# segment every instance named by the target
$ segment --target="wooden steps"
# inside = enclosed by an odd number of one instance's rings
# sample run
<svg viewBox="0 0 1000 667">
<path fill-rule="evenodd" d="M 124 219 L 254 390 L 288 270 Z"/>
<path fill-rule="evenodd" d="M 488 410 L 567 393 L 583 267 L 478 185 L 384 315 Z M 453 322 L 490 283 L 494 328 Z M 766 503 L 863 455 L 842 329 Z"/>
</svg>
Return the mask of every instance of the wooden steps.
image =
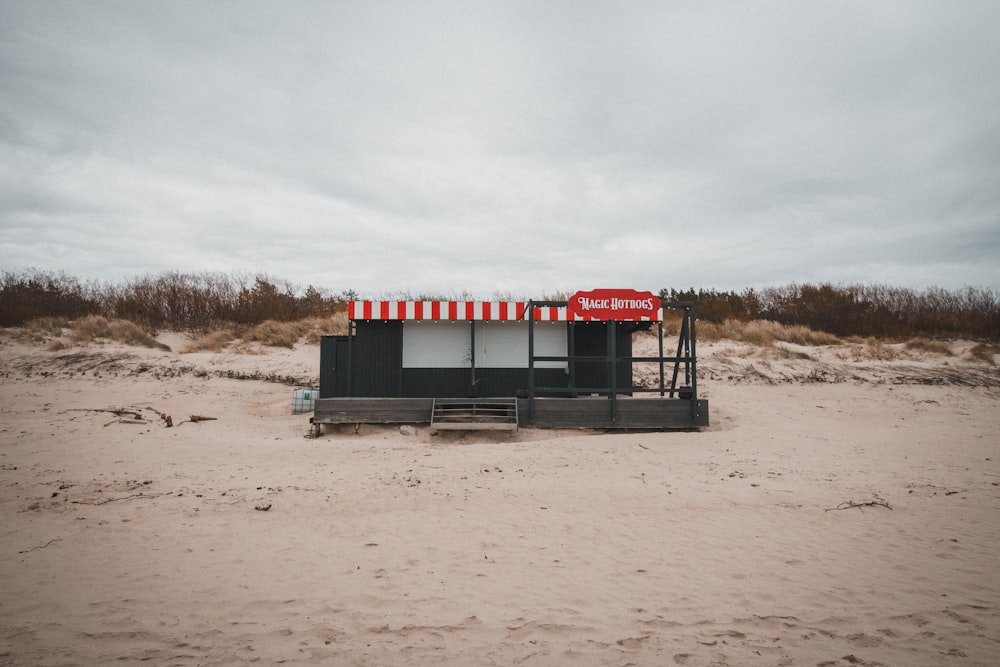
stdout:
<svg viewBox="0 0 1000 667">
<path fill-rule="evenodd" d="M 434 399 L 431 418 L 431 430 L 516 430 L 518 426 L 518 407 L 516 398 L 493 398 L 489 399 Z"/>
</svg>

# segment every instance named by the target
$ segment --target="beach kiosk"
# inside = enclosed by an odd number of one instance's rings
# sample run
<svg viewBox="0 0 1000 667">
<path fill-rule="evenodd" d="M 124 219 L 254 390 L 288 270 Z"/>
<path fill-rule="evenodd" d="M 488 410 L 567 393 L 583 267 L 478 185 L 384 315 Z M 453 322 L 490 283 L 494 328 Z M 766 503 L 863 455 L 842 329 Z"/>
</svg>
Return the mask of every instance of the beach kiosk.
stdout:
<svg viewBox="0 0 1000 667">
<path fill-rule="evenodd" d="M 651 293 L 627 289 L 598 289 L 578 292 L 565 301 L 535 300 L 516 302 L 443 301 L 353 301 L 348 304 L 348 335 L 322 337 L 321 345 L 320 390 L 312 420 L 315 434 L 321 433 L 324 424 L 400 423 L 429 424 L 434 429 L 514 429 L 520 427 L 623 429 L 688 429 L 708 426 L 708 401 L 697 397 L 696 320 L 694 303 L 665 302 Z M 656 332 L 659 350 L 657 356 L 633 357 L 633 334 L 639 331 Z M 633 386 L 633 368 L 638 362 L 659 369 L 657 386 Z M 666 311 L 680 319 L 678 339 L 665 348 L 663 318 Z"/>
</svg>

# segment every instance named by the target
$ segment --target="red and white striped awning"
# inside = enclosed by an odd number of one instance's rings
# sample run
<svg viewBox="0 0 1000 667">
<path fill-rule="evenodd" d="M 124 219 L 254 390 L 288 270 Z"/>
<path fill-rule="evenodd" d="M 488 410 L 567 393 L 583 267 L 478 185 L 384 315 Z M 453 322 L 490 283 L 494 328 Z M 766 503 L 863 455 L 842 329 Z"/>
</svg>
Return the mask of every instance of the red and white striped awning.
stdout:
<svg viewBox="0 0 1000 667">
<path fill-rule="evenodd" d="M 434 320 L 469 321 L 474 320 L 510 321 L 527 319 L 525 312 L 528 307 L 528 302 L 434 301 L 350 301 L 348 305 L 348 319 L 353 320 Z M 565 306 L 535 306 L 533 320 L 538 321 L 602 321 L 600 317 L 569 316 Z M 639 321 L 651 321 L 651 318 L 645 317 Z"/>
</svg>

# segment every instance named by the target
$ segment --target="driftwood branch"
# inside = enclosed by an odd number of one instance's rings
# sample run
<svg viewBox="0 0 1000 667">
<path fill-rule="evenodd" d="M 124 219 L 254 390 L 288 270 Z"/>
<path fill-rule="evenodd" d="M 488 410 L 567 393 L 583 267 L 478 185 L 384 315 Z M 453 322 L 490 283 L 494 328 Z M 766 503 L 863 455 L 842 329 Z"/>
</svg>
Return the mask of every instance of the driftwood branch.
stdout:
<svg viewBox="0 0 1000 667">
<path fill-rule="evenodd" d="M 184 420 L 178 423 L 178 426 L 183 423 L 188 422 L 196 423 L 200 422 L 205 421 L 217 420 L 219 418 L 209 416 L 197 415 L 192 415 L 186 420 Z"/>
<path fill-rule="evenodd" d="M 61 541 L 61 538 L 55 538 L 50 540 L 44 544 L 37 546 L 24 550 L 17 552 L 20 554 L 28 553 L 37 550 L 43 549 L 55 542 Z"/>
<path fill-rule="evenodd" d="M 106 499 L 98 502 L 80 501 L 72 501 L 72 504 L 77 504 L 97 506 L 107 504 L 112 502 L 121 501 L 134 498 L 155 498 L 159 497 L 159 494 L 144 494 L 140 493 L 121 497 Z"/>
<path fill-rule="evenodd" d="M 156 409 L 148 405 L 146 409 L 147 409 L 157 414 L 164 422 L 167 428 L 173 427 L 173 422 L 171 416 Z"/>
<path fill-rule="evenodd" d="M 877 497 L 874 500 L 858 503 L 851 501 L 846 501 L 839 504 L 836 507 L 824 509 L 826 511 L 844 510 L 848 509 L 857 508 L 863 511 L 863 508 L 868 507 L 883 507 L 892 510 L 893 508 L 885 501 Z"/>
<path fill-rule="evenodd" d="M 107 412 L 115 415 L 119 417 L 123 417 L 127 416 L 136 419 L 142 419 L 141 410 L 132 408 L 73 408 L 69 410 L 76 411 Z"/>
<path fill-rule="evenodd" d="M 151 423 L 143 417 L 142 410 L 145 409 L 156 413 L 168 428 L 173 426 L 172 418 L 168 415 L 152 407 L 140 408 L 129 407 L 127 408 L 76 408 L 70 410 L 79 411 L 107 412 L 115 415 L 118 419 L 113 420 L 104 424 L 105 427 L 115 423 L 136 424 L 146 424 Z"/>
<path fill-rule="evenodd" d="M 132 424 L 145 425 L 150 423 L 149 421 L 142 419 L 120 418 L 121 419 L 114 420 L 105 425 L 105 426 L 109 425 L 113 423 L 128 424 Z"/>
</svg>

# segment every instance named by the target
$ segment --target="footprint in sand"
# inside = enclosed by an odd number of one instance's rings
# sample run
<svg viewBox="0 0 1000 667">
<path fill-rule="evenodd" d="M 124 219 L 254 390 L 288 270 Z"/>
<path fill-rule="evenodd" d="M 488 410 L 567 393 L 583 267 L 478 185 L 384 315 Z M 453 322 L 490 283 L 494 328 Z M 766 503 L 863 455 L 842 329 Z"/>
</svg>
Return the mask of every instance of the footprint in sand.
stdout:
<svg viewBox="0 0 1000 667">
<path fill-rule="evenodd" d="M 883 643 L 882 639 L 878 637 L 868 635 L 862 632 L 863 633 L 855 633 L 847 636 L 847 640 L 854 646 L 868 648 L 879 646 Z"/>
</svg>

